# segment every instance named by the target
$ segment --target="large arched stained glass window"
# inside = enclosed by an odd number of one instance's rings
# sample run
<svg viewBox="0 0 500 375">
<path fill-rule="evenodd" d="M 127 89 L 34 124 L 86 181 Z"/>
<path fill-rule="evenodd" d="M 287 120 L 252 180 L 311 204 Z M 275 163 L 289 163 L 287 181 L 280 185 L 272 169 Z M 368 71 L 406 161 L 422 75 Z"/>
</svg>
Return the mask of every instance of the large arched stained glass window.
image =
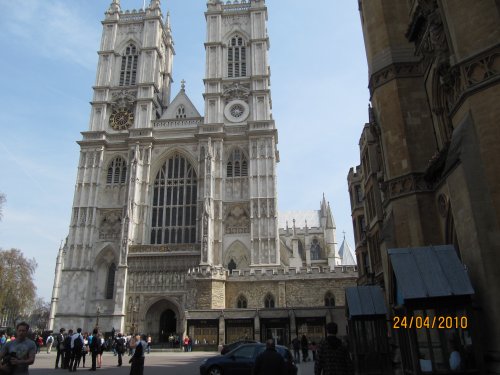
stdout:
<svg viewBox="0 0 500 375">
<path fill-rule="evenodd" d="M 163 244 L 196 243 L 196 216 L 197 184 L 196 173 L 192 165 L 181 155 L 177 154 L 166 161 L 159 171 L 154 182 L 152 213 L 151 238 L 151 244 Z"/>
</svg>

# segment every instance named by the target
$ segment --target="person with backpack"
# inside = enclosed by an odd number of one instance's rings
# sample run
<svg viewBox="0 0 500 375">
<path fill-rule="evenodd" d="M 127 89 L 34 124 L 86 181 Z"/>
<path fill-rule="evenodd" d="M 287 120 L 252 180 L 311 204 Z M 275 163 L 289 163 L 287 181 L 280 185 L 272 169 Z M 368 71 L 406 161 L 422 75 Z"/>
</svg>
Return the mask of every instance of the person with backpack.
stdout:
<svg viewBox="0 0 500 375">
<path fill-rule="evenodd" d="M 92 358 L 92 366 L 89 371 L 96 371 L 97 357 L 101 351 L 101 338 L 97 328 L 94 328 L 93 332 L 92 337 L 89 344 L 89 348 Z"/>
<path fill-rule="evenodd" d="M 52 335 L 53 334 L 49 334 L 49 335 L 46 340 L 47 352 L 47 354 L 50 354 L 51 352 L 52 347 L 54 340 L 54 339 Z"/>
<path fill-rule="evenodd" d="M 118 367 L 122 366 L 122 356 L 125 352 L 125 346 L 126 344 L 125 339 L 122 334 L 123 333 L 118 333 L 117 337 L 115 337 L 115 339 L 114 346 L 118 356 Z"/>
<path fill-rule="evenodd" d="M 84 345 L 84 340 L 82 335 L 81 334 L 82 329 L 78 327 L 77 332 L 77 333 L 72 336 L 71 339 L 71 357 L 69 369 L 70 372 L 76 372 L 77 363 L 79 363 L 80 362 Z"/>
<path fill-rule="evenodd" d="M 61 362 L 61 368 L 64 368 L 64 339 L 65 339 L 64 335 L 65 329 L 61 328 L 59 332 L 56 336 L 54 341 L 55 341 L 57 355 L 56 356 L 55 369 L 59 369 L 59 359 Z"/>
</svg>

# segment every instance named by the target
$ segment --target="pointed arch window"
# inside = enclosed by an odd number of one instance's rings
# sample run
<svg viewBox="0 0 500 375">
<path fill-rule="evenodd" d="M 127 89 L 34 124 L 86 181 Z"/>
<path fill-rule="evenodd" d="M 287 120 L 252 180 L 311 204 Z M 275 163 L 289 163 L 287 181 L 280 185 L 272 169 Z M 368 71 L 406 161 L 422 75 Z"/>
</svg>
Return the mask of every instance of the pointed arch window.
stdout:
<svg viewBox="0 0 500 375">
<path fill-rule="evenodd" d="M 274 297 L 270 294 L 267 294 L 264 300 L 264 304 L 265 308 L 274 308 L 275 306 L 275 301 Z"/>
<path fill-rule="evenodd" d="M 310 249 L 310 252 L 311 260 L 319 260 L 321 256 L 321 248 L 318 240 L 317 239 L 313 239 Z"/>
<path fill-rule="evenodd" d="M 119 86 L 124 86 L 135 85 L 137 72 L 138 60 L 139 56 L 135 45 L 131 43 L 127 47 L 121 61 L 120 78 Z"/>
<path fill-rule="evenodd" d="M 186 118 L 186 111 L 184 106 L 183 105 L 179 105 L 177 108 L 176 113 L 176 117 L 177 119 Z"/>
<path fill-rule="evenodd" d="M 115 279 L 116 267 L 114 263 L 113 263 L 109 266 L 108 271 L 108 273 L 106 283 L 106 293 L 105 298 L 107 299 L 111 299 L 113 298 L 114 290 Z"/>
<path fill-rule="evenodd" d="M 335 307 L 335 300 L 334 296 L 331 292 L 327 292 L 324 297 L 324 303 L 325 307 Z"/>
<path fill-rule="evenodd" d="M 230 39 L 228 49 L 228 77 L 231 78 L 246 77 L 246 48 L 244 39 L 240 35 L 236 35 Z"/>
<path fill-rule="evenodd" d="M 192 165 L 182 156 L 177 154 L 167 160 L 158 172 L 154 183 L 153 194 L 151 236 L 151 244 L 159 244 L 192 243 L 196 243 L 196 213 L 197 191 L 197 182 L 196 173 Z"/>
<path fill-rule="evenodd" d="M 125 160 L 121 157 L 117 157 L 113 159 L 108 168 L 107 173 L 106 183 L 111 185 L 118 184 L 123 184 L 126 182 L 127 168 Z"/>
<path fill-rule="evenodd" d="M 231 154 L 227 164 L 226 173 L 227 178 L 237 177 L 244 177 L 248 176 L 248 163 L 245 156 L 240 149 L 235 149 Z"/>
<path fill-rule="evenodd" d="M 241 295 L 240 295 L 237 300 L 237 308 L 247 308 L 247 300 L 245 296 Z"/>
</svg>

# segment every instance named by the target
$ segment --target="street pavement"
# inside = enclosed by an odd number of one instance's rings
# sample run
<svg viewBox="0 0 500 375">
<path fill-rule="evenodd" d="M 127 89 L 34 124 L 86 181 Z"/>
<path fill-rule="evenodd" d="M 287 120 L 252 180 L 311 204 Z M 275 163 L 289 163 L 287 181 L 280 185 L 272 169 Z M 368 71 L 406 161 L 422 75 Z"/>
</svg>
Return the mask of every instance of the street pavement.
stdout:
<svg viewBox="0 0 500 375">
<path fill-rule="evenodd" d="M 146 355 L 144 375 L 199 375 L 199 367 L 202 359 L 217 355 L 215 352 L 152 352 Z M 30 366 L 30 375 L 60 375 L 69 373 L 69 370 L 54 369 L 56 354 L 54 350 L 50 355 L 43 351 L 36 356 L 35 363 Z M 117 367 L 117 358 L 111 353 L 105 352 L 102 359 L 102 368 L 98 368 L 95 374 L 118 375 L 130 374 L 130 367 L 128 363 L 129 358 L 126 354 L 123 358 L 123 367 Z M 313 362 L 303 362 L 298 365 L 299 370 L 297 375 L 313 375 L 314 371 L 313 366 Z M 79 367 L 76 372 L 85 373 L 91 364 L 91 358 L 87 355 L 85 368 Z"/>
</svg>

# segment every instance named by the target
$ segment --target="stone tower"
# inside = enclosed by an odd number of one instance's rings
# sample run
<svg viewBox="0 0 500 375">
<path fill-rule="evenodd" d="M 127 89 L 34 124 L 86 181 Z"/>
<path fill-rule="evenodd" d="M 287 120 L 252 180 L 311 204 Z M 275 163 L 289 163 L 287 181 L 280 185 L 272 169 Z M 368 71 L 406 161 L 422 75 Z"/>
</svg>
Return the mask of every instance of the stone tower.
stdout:
<svg viewBox="0 0 500 375">
<path fill-rule="evenodd" d="M 119 0 L 113 0 L 102 21 L 103 29 L 88 131 L 82 133 L 84 138 L 78 142 L 81 148 L 70 228 L 63 254 L 63 267 L 58 267 L 56 304 L 52 309 L 55 319 L 51 324 L 63 324 L 74 327 L 95 324 L 99 318 L 111 326 L 122 327 L 127 275 L 127 257 L 129 245 L 146 242 L 142 226 L 143 219 L 151 213 L 145 204 L 148 192 L 147 186 L 150 170 L 152 139 L 151 135 L 152 121 L 158 119 L 169 104 L 172 75 L 173 44 L 168 19 L 163 21 L 159 0 L 152 0 L 146 10 L 122 12 Z"/>
<path fill-rule="evenodd" d="M 276 186 L 277 134 L 271 112 L 270 83 L 270 72 L 267 53 L 269 45 L 266 26 L 267 12 L 264 1 L 254 0 L 227 5 L 217 1 L 209 2 L 206 14 L 207 27 L 205 93 L 205 114 L 200 136 L 200 149 L 205 152 L 204 166 L 200 193 L 205 202 L 207 222 L 202 225 L 202 264 L 227 265 L 229 261 L 239 259 L 249 266 L 280 263 L 277 218 Z M 230 248 L 234 238 L 238 238 L 239 242 Z"/>
</svg>

